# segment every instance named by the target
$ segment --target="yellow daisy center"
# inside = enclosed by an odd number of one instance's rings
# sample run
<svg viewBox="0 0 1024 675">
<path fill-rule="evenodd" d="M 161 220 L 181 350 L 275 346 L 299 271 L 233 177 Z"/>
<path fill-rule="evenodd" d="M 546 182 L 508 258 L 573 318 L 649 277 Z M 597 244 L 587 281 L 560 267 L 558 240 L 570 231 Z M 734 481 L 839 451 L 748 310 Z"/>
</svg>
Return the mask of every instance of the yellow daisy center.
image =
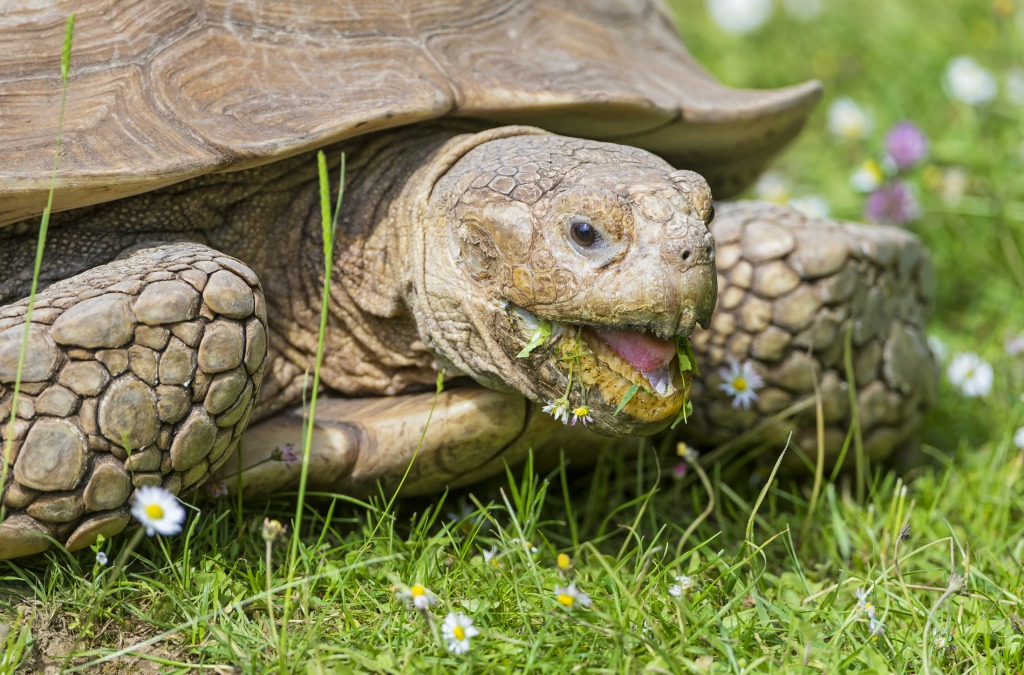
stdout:
<svg viewBox="0 0 1024 675">
<path fill-rule="evenodd" d="M 164 516 L 164 509 L 158 504 L 153 503 L 146 505 L 145 510 L 146 516 L 154 520 L 161 520 Z"/>
<path fill-rule="evenodd" d="M 423 586 L 418 584 L 414 584 L 410 589 L 410 592 L 413 597 L 417 597 L 426 595 L 426 590 Z"/>
<path fill-rule="evenodd" d="M 747 382 L 745 378 L 741 376 L 739 376 L 734 379 L 733 386 L 738 391 L 745 391 L 747 388 Z"/>
<path fill-rule="evenodd" d="M 571 607 L 575 604 L 575 599 L 572 595 L 565 593 L 560 593 L 557 597 L 557 601 L 561 604 L 567 607 Z"/>
<path fill-rule="evenodd" d="M 565 570 L 569 569 L 570 565 L 570 559 L 568 555 L 564 553 L 559 553 L 557 557 L 557 564 L 558 568 Z"/>
<path fill-rule="evenodd" d="M 457 640 L 461 641 L 465 639 L 465 632 L 462 626 L 456 625 L 453 630 L 453 635 Z"/>
<path fill-rule="evenodd" d="M 578 416 L 583 417 L 589 415 L 589 408 L 585 406 L 580 406 L 573 410 L 573 413 Z"/>
</svg>

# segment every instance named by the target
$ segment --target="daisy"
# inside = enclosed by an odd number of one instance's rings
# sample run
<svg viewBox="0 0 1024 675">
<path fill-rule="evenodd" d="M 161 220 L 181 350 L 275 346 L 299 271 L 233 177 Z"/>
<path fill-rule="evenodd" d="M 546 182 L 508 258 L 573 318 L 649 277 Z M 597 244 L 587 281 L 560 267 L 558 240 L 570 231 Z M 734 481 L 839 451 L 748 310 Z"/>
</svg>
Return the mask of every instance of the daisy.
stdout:
<svg viewBox="0 0 1024 675">
<path fill-rule="evenodd" d="M 279 521 L 275 519 L 265 518 L 261 530 L 262 538 L 268 543 L 276 540 L 285 530 L 285 526 Z"/>
<path fill-rule="evenodd" d="M 586 405 L 582 405 L 572 410 L 573 416 L 570 424 L 574 426 L 579 421 L 583 422 L 584 428 L 594 421 L 593 420 L 590 414 L 590 410 Z"/>
<path fill-rule="evenodd" d="M 733 398 L 732 404 L 734 408 L 740 408 L 749 409 L 751 403 L 758 400 L 758 396 L 755 390 L 765 385 L 763 380 L 750 362 L 740 362 L 730 359 L 728 368 L 719 369 L 719 375 L 724 381 L 718 385 L 720 389 Z"/>
<path fill-rule="evenodd" d="M 503 567 L 497 547 L 493 547 L 482 551 L 482 556 L 485 563 L 496 569 L 499 569 Z"/>
<path fill-rule="evenodd" d="M 810 217 L 817 218 L 823 218 L 828 217 L 830 210 L 830 206 L 828 200 L 822 195 L 816 194 L 814 195 L 807 195 L 791 199 L 789 205 L 793 208 Z"/>
<path fill-rule="evenodd" d="M 880 164 L 874 159 L 866 159 L 858 168 L 855 173 L 851 176 L 850 181 L 851 186 L 859 192 L 866 193 L 872 192 L 880 187 L 884 178 L 883 170 Z"/>
<path fill-rule="evenodd" d="M 833 102 L 827 113 L 829 131 L 838 137 L 851 140 L 865 138 L 873 130 L 873 122 L 870 116 L 856 103 L 852 99 L 843 97 Z"/>
<path fill-rule="evenodd" d="M 542 409 L 543 412 L 551 414 L 557 421 L 560 421 L 564 424 L 569 424 L 569 416 L 570 412 L 569 403 L 565 397 L 549 401 Z"/>
<path fill-rule="evenodd" d="M 786 204 L 789 200 L 791 196 L 791 192 L 789 183 L 783 175 L 777 172 L 770 171 L 763 174 L 757 181 L 754 186 L 755 195 L 759 199 L 779 204 Z"/>
<path fill-rule="evenodd" d="M 675 576 L 674 578 L 677 583 L 669 587 L 668 591 L 671 596 L 679 597 L 689 592 L 694 587 L 694 582 L 691 577 L 684 575 Z"/>
<path fill-rule="evenodd" d="M 884 632 L 885 628 L 883 622 L 877 619 L 872 616 L 869 620 L 869 628 L 871 636 L 877 636 Z"/>
<path fill-rule="evenodd" d="M 560 553 L 557 555 L 556 564 L 557 568 L 562 571 L 567 571 L 571 569 L 571 560 L 567 553 Z"/>
<path fill-rule="evenodd" d="M 468 653 L 470 646 L 470 638 L 479 634 L 479 630 L 473 625 L 472 619 L 464 614 L 456 612 L 448 615 L 443 622 L 441 627 L 442 633 L 447 642 L 448 650 L 452 653 L 458 655 Z"/>
<path fill-rule="evenodd" d="M 396 594 L 400 598 L 404 600 L 420 611 L 425 611 L 437 602 L 436 596 L 421 584 L 415 583 L 409 587 L 401 587 Z"/>
<path fill-rule="evenodd" d="M 567 586 L 555 586 L 554 590 L 557 602 L 563 606 L 570 612 L 578 605 L 584 608 L 590 608 L 592 601 L 589 595 L 577 589 L 574 581 Z"/>
<path fill-rule="evenodd" d="M 997 91 L 997 84 L 993 75 L 969 56 L 959 56 L 952 59 L 947 66 L 944 78 L 944 83 L 948 92 L 953 98 L 970 105 L 977 105 L 990 102 L 995 98 Z"/>
<path fill-rule="evenodd" d="M 185 516 L 185 510 L 174 496 L 162 487 L 154 486 L 144 486 L 136 490 L 131 512 L 132 516 L 142 524 L 148 536 L 159 534 L 167 536 L 180 533 Z"/>
<path fill-rule="evenodd" d="M 872 621 L 874 621 L 876 609 L 872 602 L 869 599 L 869 591 L 862 589 L 857 589 L 855 593 L 858 600 L 857 607 L 866 613 Z"/>
<path fill-rule="evenodd" d="M 993 367 L 975 353 L 969 352 L 956 354 L 948 366 L 947 374 L 951 382 L 960 389 L 963 394 L 969 397 L 977 397 L 986 396 L 991 390 L 993 383 Z"/>
<path fill-rule="evenodd" d="M 742 34 L 750 32 L 762 26 L 770 17 L 772 10 L 772 0 L 707 0 L 708 11 L 712 20 L 725 32 L 735 34 Z"/>
</svg>

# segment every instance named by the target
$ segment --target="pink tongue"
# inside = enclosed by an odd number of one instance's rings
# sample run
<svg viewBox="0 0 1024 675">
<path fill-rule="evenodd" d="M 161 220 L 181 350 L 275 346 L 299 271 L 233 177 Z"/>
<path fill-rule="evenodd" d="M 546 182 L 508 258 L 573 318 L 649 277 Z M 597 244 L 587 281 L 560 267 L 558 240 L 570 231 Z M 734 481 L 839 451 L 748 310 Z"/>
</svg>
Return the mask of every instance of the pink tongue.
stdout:
<svg viewBox="0 0 1024 675">
<path fill-rule="evenodd" d="M 650 372 L 668 364 L 676 353 L 676 345 L 674 341 L 660 339 L 648 334 L 633 330 L 614 330 L 593 328 L 593 332 L 636 370 L 644 372 Z"/>
</svg>

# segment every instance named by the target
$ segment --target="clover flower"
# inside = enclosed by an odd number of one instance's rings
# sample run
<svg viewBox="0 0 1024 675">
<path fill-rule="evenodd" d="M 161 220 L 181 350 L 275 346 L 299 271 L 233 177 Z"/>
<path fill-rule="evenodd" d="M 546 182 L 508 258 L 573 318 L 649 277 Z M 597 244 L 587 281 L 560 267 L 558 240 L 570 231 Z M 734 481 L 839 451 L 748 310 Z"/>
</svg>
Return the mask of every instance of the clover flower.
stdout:
<svg viewBox="0 0 1024 675">
<path fill-rule="evenodd" d="M 1014 356 L 1024 353 L 1024 333 L 1020 333 L 1006 340 L 1005 344 L 1005 348 L 1009 356 Z"/>
<path fill-rule="evenodd" d="M 734 34 L 742 34 L 751 32 L 762 26 L 768 19 L 772 12 L 772 0 L 707 0 L 707 6 L 709 14 L 714 23 L 724 32 Z"/>
<path fill-rule="evenodd" d="M 449 652 L 458 655 L 466 654 L 470 648 L 470 639 L 479 634 L 479 630 L 474 626 L 471 618 L 462 613 L 454 612 L 445 617 L 441 627 L 442 634 L 446 641 Z"/>
<path fill-rule="evenodd" d="M 921 212 L 920 205 L 906 183 L 897 179 L 878 189 L 870 194 L 865 205 L 865 219 L 878 224 L 901 225 L 909 222 L 919 217 Z"/>
<path fill-rule="evenodd" d="M 676 584 L 670 586 L 668 590 L 669 594 L 675 597 L 680 597 L 690 591 L 694 586 L 694 581 L 691 577 L 684 575 L 681 575 L 674 577 Z"/>
<path fill-rule="evenodd" d="M 947 375 L 953 385 L 957 387 L 966 397 L 979 397 L 986 396 L 991 390 L 993 383 L 993 371 L 992 366 L 975 353 L 970 352 L 956 354 L 952 359 L 947 370 Z"/>
<path fill-rule="evenodd" d="M 592 601 L 589 595 L 577 589 L 575 581 L 565 586 L 555 586 L 554 592 L 557 602 L 564 607 L 568 611 L 572 611 L 578 605 L 584 608 L 590 608 Z"/>
<path fill-rule="evenodd" d="M 923 160 L 928 155 L 929 147 L 929 142 L 927 137 L 919 127 L 909 121 L 903 121 L 894 126 L 887 134 L 885 138 L 885 146 L 888 156 L 899 170 L 908 170 Z"/>
<path fill-rule="evenodd" d="M 228 489 L 226 480 L 220 479 L 221 480 L 212 481 L 206 485 L 206 489 L 208 496 L 214 499 L 222 499 L 228 496 Z"/>
<path fill-rule="evenodd" d="M 754 368 L 752 363 L 748 362 L 741 363 L 735 360 L 730 359 L 728 368 L 719 369 L 719 376 L 724 380 L 718 387 L 732 398 L 732 407 L 749 409 L 751 404 L 759 399 L 755 390 L 763 386 L 764 381 Z"/>
<path fill-rule="evenodd" d="M 950 96 L 964 103 L 971 105 L 978 105 L 990 102 L 995 98 L 997 91 L 997 83 L 991 72 L 981 66 L 971 57 L 962 55 L 954 58 L 948 63 L 944 76 L 944 84 Z"/>
<path fill-rule="evenodd" d="M 132 516 L 142 524 L 148 536 L 153 536 L 157 534 L 168 536 L 180 533 L 186 514 L 184 509 L 175 496 L 163 488 L 156 486 L 143 486 L 136 490 L 131 511 Z"/>
<path fill-rule="evenodd" d="M 873 128 L 873 119 L 856 103 L 852 99 L 844 97 L 834 101 L 827 112 L 829 131 L 840 138 L 851 140 L 866 138 Z"/>
<path fill-rule="evenodd" d="M 103 566 L 107 565 L 109 561 L 106 553 L 102 551 L 96 552 L 96 561 L 99 565 Z"/>
<path fill-rule="evenodd" d="M 572 416 L 571 425 L 575 426 L 578 421 L 582 421 L 584 428 L 594 421 L 591 416 L 589 407 L 582 405 L 573 409 Z"/>
<path fill-rule="evenodd" d="M 282 446 L 273 450 L 271 454 L 271 459 L 283 462 L 287 464 L 291 464 L 299 461 L 300 457 L 295 454 L 293 443 L 287 443 Z"/>
<path fill-rule="evenodd" d="M 1019 449 L 1024 450 L 1024 426 L 1018 428 L 1015 432 L 1013 439 L 1014 445 Z"/>
<path fill-rule="evenodd" d="M 419 611 L 425 611 L 437 602 L 437 597 L 428 589 L 421 584 L 415 583 L 408 587 L 399 587 L 396 594 L 401 599 Z"/>
<path fill-rule="evenodd" d="M 688 464 L 685 462 L 679 462 L 672 467 L 671 472 L 673 478 L 677 480 L 682 480 L 687 475 L 688 471 Z"/>
<path fill-rule="evenodd" d="M 542 412 L 551 414 L 555 420 L 560 421 L 564 424 L 569 424 L 570 405 L 566 397 L 551 400 L 542 408 Z"/>
</svg>

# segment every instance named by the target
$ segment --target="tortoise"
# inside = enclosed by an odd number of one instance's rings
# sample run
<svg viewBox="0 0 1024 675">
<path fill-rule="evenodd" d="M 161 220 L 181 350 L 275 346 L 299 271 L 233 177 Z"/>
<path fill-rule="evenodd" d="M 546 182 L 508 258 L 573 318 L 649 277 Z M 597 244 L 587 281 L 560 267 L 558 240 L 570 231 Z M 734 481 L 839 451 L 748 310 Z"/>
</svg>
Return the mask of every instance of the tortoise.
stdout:
<svg viewBox="0 0 1024 675">
<path fill-rule="evenodd" d="M 931 267 L 919 240 L 902 230 L 808 217 L 788 207 L 754 202 L 717 202 L 740 193 L 799 131 L 822 93 L 817 81 L 769 91 L 730 89 L 703 70 L 683 47 L 672 18 L 659 3 L 640 0 L 398 2 L 79 2 L 9 8 L 0 16 L 1 36 L 18 44 L 0 52 L 0 195 L 0 409 L 5 447 L 0 559 L 38 553 L 55 542 L 75 551 L 127 527 L 133 490 L 154 484 L 181 495 L 219 474 L 230 488 L 254 496 L 294 487 L 299 474 L 279 462 L 300 439 L 304 397 L 317 350 L 323 258 L 316 151 L 327 147 L 336 183 L 340 152 L 346 155 L 344 201 L 334 243 L 322 385 L 309 475 L 311 488 L 356 494 L 397 485 L 412 462 L 402 494 L 422 494 L 477 481 L 534 452 L 549 459 L 562 446 L 586 462 L 609 437 L 622 448 L 687 416 L 674 433 L 696 445 L 724 444 L 752 431 L 769 440 L 795 429 L 794 445 L 836 458 L 854 417 L 872 458 L 910 445 L 934 386 L 934 368 L 922 334 L 931 295 Z M 46 203 L 58 126 L 61 29 L 73 3 L 77 21 L 51 227 L 29 329 L 16 412 L 12 414 L 19 352 L 26 324 L 38 219 Z M 717 371 L 727 363 L 746 363 L 765 382 L 753 407 L 733 407 Z M 687 337 L 703 375 L 693 378 Z"/>
</svg>

